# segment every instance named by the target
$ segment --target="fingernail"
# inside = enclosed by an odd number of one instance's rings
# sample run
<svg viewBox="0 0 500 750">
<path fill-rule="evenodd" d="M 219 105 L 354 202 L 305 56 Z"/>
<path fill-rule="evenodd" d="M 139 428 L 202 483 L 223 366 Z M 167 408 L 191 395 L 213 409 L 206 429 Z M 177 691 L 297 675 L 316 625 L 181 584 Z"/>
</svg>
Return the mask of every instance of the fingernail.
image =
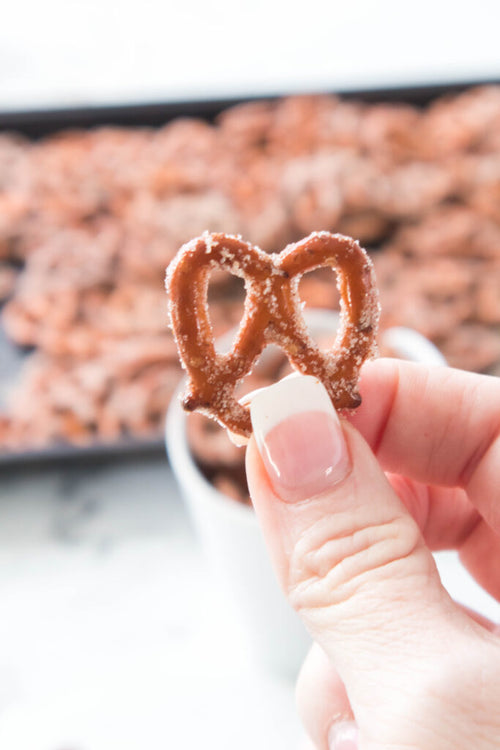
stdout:
<svg viewBox="0 0 500 750">
<path fill-rule="evenodd" d="M 314 376 L 301 376 L 282 380 L 254 395 L 250 408 L 253 429 L 259 450 L 276 493 L 285 501 L 292 503 L 323 493 L 345 478 L 350 468 L 350 461 L 340 422 L 324 386 Z"/>
<path fill-rule="evenodd" d="M 358 730 L 354 721 L 345 721 L 338 724 L 333 725 L 329 733 L 328 740 L 329 750 L 358 750 Z"/>
</svg>

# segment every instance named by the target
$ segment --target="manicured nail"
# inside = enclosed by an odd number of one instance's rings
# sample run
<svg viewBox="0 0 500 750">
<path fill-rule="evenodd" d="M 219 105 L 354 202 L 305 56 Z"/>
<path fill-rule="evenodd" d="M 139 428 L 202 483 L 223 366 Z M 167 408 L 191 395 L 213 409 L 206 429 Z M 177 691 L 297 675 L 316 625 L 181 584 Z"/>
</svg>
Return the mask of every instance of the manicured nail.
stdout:
<svg viewBox="0 0 500 750">
<path fill-rule="evenodd" d="M 255 394 L 250 407 L 253 429 L 259 450 L 276 493 L 287 502 L 297 502 L 325 492 L 349 473 L 350 461 L 340 422 L 324 386 L 314 376 L 301 376 L 285 379 Z"/>
<path fill-rule="evenodd" d="M 329 733 L 328 740 L 329 750 L 358 750 L 358 730 L 354 721 L 345 721 L 338 724 L 333 725 Z"/>
</svg>

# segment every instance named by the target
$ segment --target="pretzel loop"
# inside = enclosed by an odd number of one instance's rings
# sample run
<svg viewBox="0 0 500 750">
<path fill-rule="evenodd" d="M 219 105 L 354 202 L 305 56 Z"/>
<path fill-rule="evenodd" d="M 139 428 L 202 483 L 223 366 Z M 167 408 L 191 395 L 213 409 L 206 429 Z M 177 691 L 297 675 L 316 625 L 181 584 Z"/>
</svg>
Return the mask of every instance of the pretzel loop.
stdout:
<svg viewBox="0 0 500 750">
<path fill-rule="evenodd" d="M 290 245 L 278 255 L 270 255 L 234 236 L 207 233 L 183 246 L 169 267 L 167 277 L 171 321 L 181 360 L 188 374 L 188 383 L 182 406 L 188 410 L 198 409 L 214 417 L 233 432 L 246 436 L 252 433 L 249 412 L 234 397 L 235 386 L 251 369 L 256 359 L 267 344 L 273 342 L 285 351 L 292 365 L 301 372 L 314 375 L 322 380 L 336 408 L 352 408 L 360 404 L 357 381 L 362 362 L 373 353 L 379 310 L 372 264 L 364 250 L 353 239 L 324 232 L 316 232 L 298 243 Z M 333 349 L 328 354 L 321 351 L 310 335 L 301 314 L 298 284 L 303 273 L 328 265 L 337 271 L 337 281 L 341 295 L 341 323 Z M 225 269 L 245 279 L 246 293 L 244 312 L 233 349 L 227 355 L 216 352 L 208 312 L 207 295 L 210 272 L 216 268 Z"/>
<path fill-rule="evenodd" d="M 300 347 L 298 351 L 283 346 L 292 364 L 302 373 L 314 375 L 323 382 L 336 408 L 354 408 L 362 402 L 356 386 L 363 361 L 375 353 L 375 340 L 378 327 L 379 309 L 373 266 L 363 249 L 352 238 L 325 232 L 317 232 L 287 248 L 279 255 L 276 264 L 278 268 L 287 272 L 291 279 L 296 279 L 294 294 L 300 277 L 305 273 L 328 265 L 337 272 L 337 283 L 339 288 L 341 309 L 340 324 L 333 348 L 326 354 L 321 351 L 308 332 L 302 317 L 300 319 L 301 328 Z M 296 306 L 301 302 L 296 296 L 294 300 Z"/>
<path fill-rule="evenodd" d="M 262 284 L 275 273 L 270 256 L 236 237 L 206 234 L 186 244 L 171 265 L 168 272 L 171 321 L 181 360 L 189 375 L 187 389 L 183 399 L 183 407 L 190 412 L 196 409 L 216 414 L 222 423 L 238 423 L 238 431 L 250 429 L 248 413 L 234 398 L 233 392 L 236 385 L 250 368 L 266 344 L 257 330 L 262 309 L 259 299 Z M 224 354 L 216 353 L 208 310 L 207 295 L 210 272 L 216 268 L 225 269 L 245 279 L 247 292 L 244 313 L 235 342 L 235 351 Z"/>
</svg>

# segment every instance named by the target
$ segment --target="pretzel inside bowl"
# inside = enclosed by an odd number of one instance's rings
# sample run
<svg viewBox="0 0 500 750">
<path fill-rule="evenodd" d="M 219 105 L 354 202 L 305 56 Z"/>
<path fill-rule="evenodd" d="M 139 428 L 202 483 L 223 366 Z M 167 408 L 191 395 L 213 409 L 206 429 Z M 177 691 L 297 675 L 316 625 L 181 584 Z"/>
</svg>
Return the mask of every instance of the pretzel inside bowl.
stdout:
<svg viewBox="0 0 500 750">
<path fill-rule="evenodd" d="M 183 366 L 187 372 L 187 386 L 182 403 L 187 411 L 199 410 L 216 419 L 233 433 L 246 437 L 252 432 L 248 408 L 239 403 L 234 396 L 234 388 L 250 370 L 265 346 L 273 342 L 286 353 L 293 367 L 301 373 L 313 375 L 323 382 L 336 409 L 354 408 L 361 403 L 357 383 L 362 362 L 374 354 L 379 315 L 379 304 L 372 263 L 358 242 L 346 236 L 324 232 L 314 232 L 306 238 L 288 246 L 279 254 L 271 255 L 235 236 L 218 233 L 205 233 L 185 244 L 168 267 L 166 283 L 171 323 Z M 302 316 L 298 287 L 301 275 L 326 265 L 335 270 L 341 299 L 340 324 L 332 350 L 323 353 L 310 335 Z M 216 352 L 208 310 L 207 295 L 210 273 L 218 267 L 244 279 L 246 291 L 245 308 L 233 349 L 227 353 Z"/>
</svg>

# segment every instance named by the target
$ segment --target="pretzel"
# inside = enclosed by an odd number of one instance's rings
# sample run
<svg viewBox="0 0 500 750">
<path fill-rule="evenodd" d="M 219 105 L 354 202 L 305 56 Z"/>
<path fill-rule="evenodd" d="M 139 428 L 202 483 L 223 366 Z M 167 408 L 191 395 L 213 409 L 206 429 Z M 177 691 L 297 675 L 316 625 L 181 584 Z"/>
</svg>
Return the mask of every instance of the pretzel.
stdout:
<svg viewBox="0 0 500 750">
<path fill-rule="evenodd" d="M 246 437 L 252 432 L 249 410 L 235 399 L 234 390 L 238 382 L 249 372 L 260 353 L 270 342 L 278 345 L 287 355 L 293 367 L 301 373 L 314 375 L 323 382 L 335 407 L 339 409 L 355 408 L 361 401 L 357 388 L 359 370 L 364 360 L 374 354 L 379 314 L 378 298 L 372 264 L 365 251 L 351 238 L 326 232 L 315 232 L 306 238 L 288 246 L 279 254 L 270 255 L 237 237 L 220 233 L 205 233 L 185 244 L 168 267 L 166 283 L 171 324 L 182 364 L 187 372 L 187 388 L 181 402 L 186 411 L 199 410 L 216 419 L 234 433 Z M 341 299 L 341 318 L 336 340 L 330 352 L 323 353 L 311 337 L 302 316 L 298 288 L 300 277 L 306 272 L 325 266 L 335 268 Z M 216 353 L 208 311 L 207 294 L 210 273 L 219 267 L 245 279 L 246 295 L 244 312 L 233 349 L 227 353 Z"/>
</svg>

